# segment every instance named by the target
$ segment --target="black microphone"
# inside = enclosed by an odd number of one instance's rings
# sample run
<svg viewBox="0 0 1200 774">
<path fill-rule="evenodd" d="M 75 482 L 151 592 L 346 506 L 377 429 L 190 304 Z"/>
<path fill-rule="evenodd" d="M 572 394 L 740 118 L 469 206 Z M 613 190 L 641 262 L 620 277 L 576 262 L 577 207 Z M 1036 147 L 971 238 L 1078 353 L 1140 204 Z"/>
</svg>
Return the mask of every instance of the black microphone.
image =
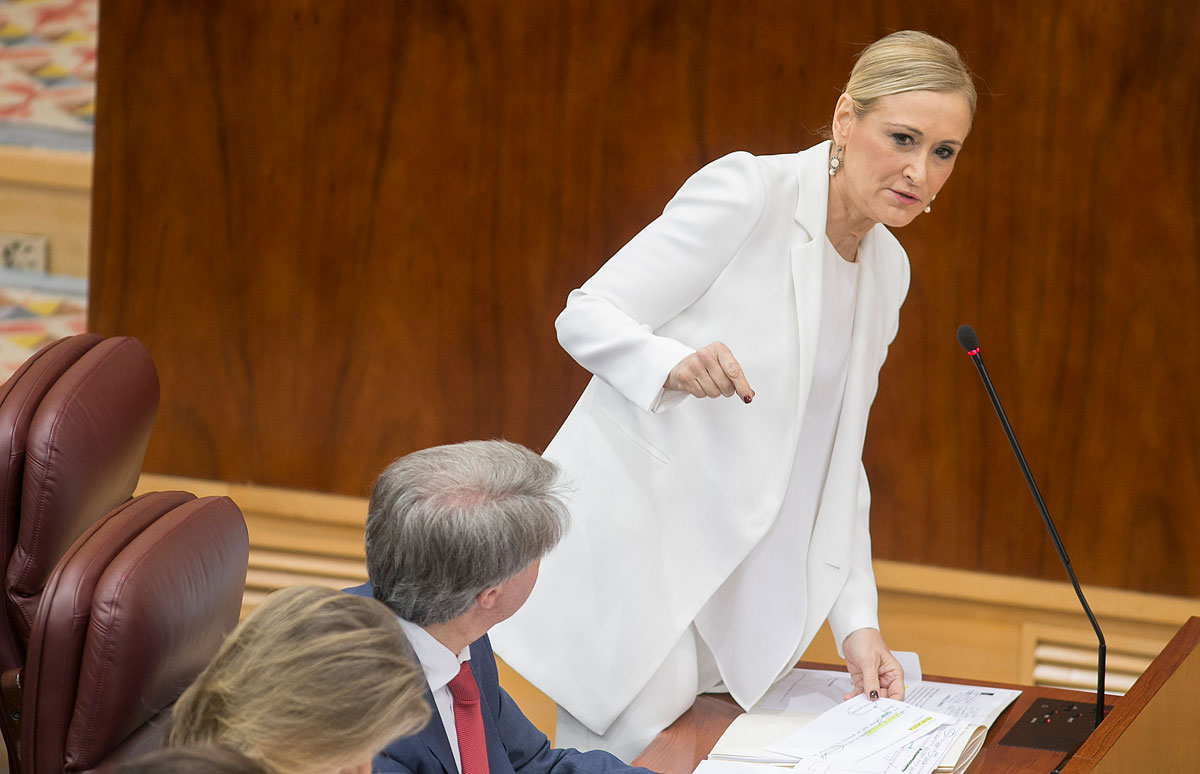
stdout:
<svg viewBox="0 0 1200 774">
<path fill-rule="evenodd" d="M 1104 685 L 1105 679 L 1106 645 L 1102 632 L 1077 580 L 1064 546 L 1035 483 L 1027 463 L 1001 405 L 979 354 L 980 349 L 976 332 L 966 324 L 959 326 L 956 334 L 959 343 L 974 362 L 1029 488 L 1063 566 L 1068 575 L 1080 602 L 1095 632 L 1098 641 L 1097 694 L 1095 716 L 1095 727 L 1101 722 L 1104 712 Z"/>
</svg>

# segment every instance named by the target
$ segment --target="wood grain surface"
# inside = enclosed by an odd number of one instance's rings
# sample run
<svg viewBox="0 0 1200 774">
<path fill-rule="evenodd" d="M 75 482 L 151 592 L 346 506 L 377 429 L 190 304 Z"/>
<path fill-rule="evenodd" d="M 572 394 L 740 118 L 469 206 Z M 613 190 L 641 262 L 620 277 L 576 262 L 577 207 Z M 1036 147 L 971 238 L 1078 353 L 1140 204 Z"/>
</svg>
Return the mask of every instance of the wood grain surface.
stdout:
<svg viewBox="0 0 1200 774">
<path fill-rule="evenodd" d="M 1083 774 L 1094 771 L 1100 774 L 1120 774 L 1131 771 L 1194 771 L 1200 762 L 1200 740 L 1195 731 L 1200 716 L 1196 698 L 1200 685 L 1200 618 L 1191 617 L 1077 752 L 1063 774 Z"/>
<path fill-rule="evenodd" d="M 929 214 L 897 233 L 911 257 L 913 282 L 872 415 L 866 462 L 872 480 L 874 550 L 878 557 L 1058 580 L 1064 576 L 972 367 L 953 338 L 959 322 L 976 326 L 986 362 L 1083 582 L 1167 594 L 1200 596 L 1200 409 L 1200 228 L 1200 46 L 1200 5 L 1182 0 L 1154 4 L 947 0 L 918 4 L 652 0 L 357 0 L 123 0 L 101 8 L 90 324 L 99 333 L 137 335 L 158 364 L 164 399 L 146 463 L 152 472 L 360 495 L 393 457 L 435 443 L 501 436 L 542 449 L 588 379 L 556 344 L 552 323 L 568 293 L 656 214 L 684 179 L 707 161 L 738 148 L 761 154 L 795 151 L 818 140 L 858 49 L 895 28 L 922 28 L 956 42 L 979 77 L 980 111 L 957 170 Z"/>
</svg>

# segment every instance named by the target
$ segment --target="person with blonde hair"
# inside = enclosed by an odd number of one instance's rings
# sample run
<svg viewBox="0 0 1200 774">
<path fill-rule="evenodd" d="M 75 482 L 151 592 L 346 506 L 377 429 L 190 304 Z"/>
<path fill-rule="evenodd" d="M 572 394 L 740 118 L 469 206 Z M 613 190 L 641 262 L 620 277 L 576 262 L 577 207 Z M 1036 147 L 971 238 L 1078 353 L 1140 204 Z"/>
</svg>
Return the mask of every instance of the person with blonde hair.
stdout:
<svg viewBox="0 0 1200 774">
<path fill-rule="evenodd" d="M 707 165 L 687 180 L 663 211 L 570 296 L 556 323 L 560 344 L 594 377 L 544 454 L 562 467 L 570 484 L 573 529 L 542 564 L 543 579 L 520 611 L 492 633 L 498 655 L 559 705 L 556 740 L 581 749 L 599 747 L 628 760 L 692 704 L 697 693 L 721 688 L 748 709 L 797 661 L 827 619 L 858 693 L 903 697 L 903 673 L 879 632 L 868 519 L 870 495 L 862 457 L 868 414 L 909 283 L 908 256 L 890 231 L 930 211 L 968 138 L 977 102 L 971 75 L 953 46 L 923 32 L 901 31 L 882 38 L 862 51 L 833 110 L 829 140 L 797 153 L 763 156 L 737 151 Z"/>
<path fill-rule="evenodd" d="M 269 774 L 263 766 L 240 753 L 219 745 L 188 745 L 163 748 L 141 756 L 135 760 L 118 765 L 114 774 Z"/>
<path fill-rule="evenodd" d="M 174 705 L 167 742 L 168 747 L 212 745 L 233 751 L 258 765 L 265 774 L 336 774 L 342 772 L 370 772 L 371 757 L 393 739 L 419 731 L 430 720 L 423 675 L 396 617 L 377 601 L 322 587 L 298 586 L 273 592 L 234 629 L 205 669 Z M 194 751 L 174 754 L 180 760 L 214 754 Z"/>
</svg>

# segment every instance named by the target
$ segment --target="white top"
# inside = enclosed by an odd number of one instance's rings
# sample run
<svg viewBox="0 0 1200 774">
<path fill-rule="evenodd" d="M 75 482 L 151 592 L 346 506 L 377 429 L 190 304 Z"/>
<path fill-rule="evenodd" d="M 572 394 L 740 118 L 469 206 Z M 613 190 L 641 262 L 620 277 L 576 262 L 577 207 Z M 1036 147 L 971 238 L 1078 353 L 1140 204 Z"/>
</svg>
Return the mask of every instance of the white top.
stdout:
<svg viewBox="0 0 1200 774">
<path fill-rule="evenodd" d="M 812 384 L 802 423 L 791 473 L 779 513 L 769 530 L 702 608 L 695 622 L 702 641 L 711 649 L 726 688 L 743 707 L 755 703 L 778 678 L 798 660 L 807 622 L 809 549 L 826 479 L 845 389 L 860 264 L 844 261 L 826 239 L 822 260 L 819 333 Z M 772 590 L 770 606 L 778 615 L 763 616 L 760 596 L 766 588 Z"/>
<path fill-rule="evenodd" d="M 460 671 L 462 663 L 470 660 L 469 645 L 456 655 L 419 625 L 403 619 L 398 619 L 421 665 L 434 700 L 435 705 L 442 722 L 458 770 L 462 771 L 453 708 L 453 698 L 447 685 Z"/>
</svg>

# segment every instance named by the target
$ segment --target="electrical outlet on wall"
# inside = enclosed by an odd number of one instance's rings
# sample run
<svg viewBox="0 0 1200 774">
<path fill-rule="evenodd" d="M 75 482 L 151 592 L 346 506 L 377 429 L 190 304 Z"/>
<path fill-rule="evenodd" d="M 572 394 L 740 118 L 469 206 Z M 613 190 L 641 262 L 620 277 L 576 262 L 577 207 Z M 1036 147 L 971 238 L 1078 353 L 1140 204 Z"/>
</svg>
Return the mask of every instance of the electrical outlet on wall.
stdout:
<svg viewBox="0 0 1200 774">
<path fill-rule="evenodd" d="M 46 273 L 48 269 L 48 248 L 46 236 L 21 234 L 0 232 L 0 266 L 10 269 Z"/>
</svg>

